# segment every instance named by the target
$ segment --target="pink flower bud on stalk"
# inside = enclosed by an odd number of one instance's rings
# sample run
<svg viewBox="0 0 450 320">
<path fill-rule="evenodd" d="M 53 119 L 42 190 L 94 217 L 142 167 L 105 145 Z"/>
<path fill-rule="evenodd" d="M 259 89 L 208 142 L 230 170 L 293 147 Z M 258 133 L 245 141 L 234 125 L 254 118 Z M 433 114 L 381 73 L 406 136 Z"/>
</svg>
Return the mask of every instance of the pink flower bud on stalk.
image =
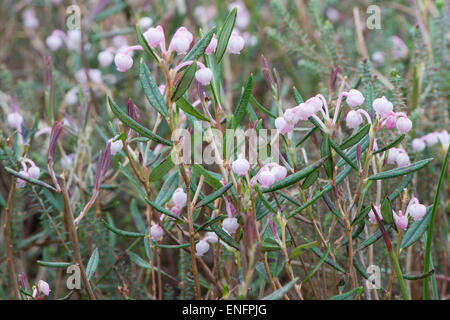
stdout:
<svg viewBox="0 0 450 320">
<path fill-rule="evenodd" d="M 177 188 L 173 194 L 172 197 L 172 201 L 173 203 L 181 208 L 183 208 L 186 204 L 187 200 L 187 196 L 183 189 L 184 188 Z"/>
<path fill-rule="evenodd" d="M 369 219 L 372 224 L 376 224 L 377 222 L 375 215 L 375 214 L 372 209 L 371 209 L 368 215 L 369 217 Z M 381 205 L 377 205 L 379 206 L 375 206 L 376 211 L 378 216 L 380 220 L 383 220 L 383 218 L 381 214 L 380 213 L 381 209 Z"/>
<path fill-rule="evenodd" d="M 48 283 L 42 280 L 39 280 L 37 284 L 34 288 L 32 296 L 33 296 L 33 298 L 41 300 L 42 299 L 49 295 L 51 291 Z"/>
<path fill-rule="evenodd" d="M 218 41 L 216 37 L 216 34 L 213 34 L 213 36 L 209 44 L 205 50 L 205 54 L 209 55 L 215 52 L 215 51 L 217 47 Z"/>
<path fill-rule="evenodd" d="M 279 181 L 285 178 L 287 174 L 287 170 L 285 167 L 277 165 L 278 166 L 274 166 L 271 170 L 271 172 L 275 177 L 275 181 Z"/>
<path fill-rule="evenodd" d="M 128 70 L 132 67 L 133 63 L 133 59 L 130 56 L 130 55 L 123 53 L 119 53 L 115 55 L 114 61 L 118 71 L 120 72 L 124 72 Z"/>
<path fill-rule="evenodd" d="M 406 166 L 410 164 L 410 160 L 408 154 L 402 149 L 400 149 L 398 156 L 397 154 L 396 162 L 398 166 L 398 167 L 402 167 Z"/>
<path fill-rule="evenodd" d="M 287 121 L 286 121 L 284 117 L 279 117 L 274 121 L 275 126 L 281 135 L 282 134 L 286 134 L 292 132 L 294 128 L 294 126 L 291 122 Z"/>
<path fill-rule="evenodd" d="M 195 76 L 196 80 L 204 86 L 208 85 L 210 82 L 212 78 L 213 74 L 210 68 L 202 68 L 198 70 L 197 70 L 195 74 Z"/>
<path fill-rule="evenodd" d="M 204 240 L 200 240 L 196 245 L 195 247 L 196 249 L 196 256 L 200 257 L 204 255 L 205 253 L 209 251 L 210 246 L 208 242 Z"/>
<path fill-rule="evenodd" d="M 355 89 L 351 89 L 346 95 L 346 100 L 347 104 L 351 107 L 356 107 L 361 105 L 364 103 L 365 99 L 361 92 Z"/>
<path fill-rule="evenodd" d="M 247 175 L 249 170 L 250 170 L 250 165 L 248 161 L 244 158 L 244 155 L 240 154 L 237 160 L 233 161 L 232 166 L 232 171 L 236 174 L 241 177 Z"/>
<path fill-rule="evenodd" d="M 156 242 L 158 242 L 162 240 L 163 236 L 163 230 L 160 226 L 155 224 L 150 229 L 150 235 L 152 240 Z"/>
<path fill-rule="evenodd" d="M 8 123 L 11 128 L 21 131 L 21 126 L 23 122 L 23 117 L 17 112 L 12 112 L 14 113 L 9 114 L 7 118 Z"/>
<path fill-rule="evenodd" d="M 388 150 L 388 155 L 387 162 L 388 164 L 392 164 L 396 163 L 397 155 L 398 157 L 400 148 L 392 148 Z"/>
<path fill-rule="evenodd" d="M 144 37 L 151 48 L 153 49 L 160 45 L 164 43 L 165 40 L 164 35 L 164 31 L 163 29 L 160 25 L 155 28 L 150 28 L 145 32 L 143 34 Z"/>
<path fill-rule="evenodd" d="M 178 54 L 183 54 L 187 53 L 193 40 L 193 35 L 184 27 L 180 27 L 174 34 L 169 46 L 169 50 L 172 49 Z"/>
<path fill-rule="evenodd" d="M 376 111 L 377 115 L 383 117 L 389 115 L 393 110 L 393 105 L 389 100 L 388 101 L 384 95 L 382 98 L 378 98 L 373 101 L 373 109 Z"/>
<path fill-rule="evenodd" d="M 258 181 L 264 188 L 268 188 L 269 187 L 274 183 L 276 179 L 274 174 L 272 172 L 267 170 L 268 171 L 263 171 L 258 174 Z"/>
<path fill-rule="evenodd" d="M 400 210 L 398 215 L 394 212 L 393 211 L 394 221 L 395 223 L 397 228 L 405 231 L 408 225 L 408 219 L 407 212 L 404 216 L 403 214 L 401 210 Z"/>
<path fill-rule="evenodd" d="M 138 24 L 141 30 L 146 30 L 150 28 L 153 22 L 152 18 L 150 17 L 143 17 L 138 20 Z"/>
<path fill-rule="evenodd" d="M 437 133 L 433 132 L 434 133 L 430 133 L 422 137 L 423 138 L 427 146 L 431 147 L 437 144 L 439 140 L 438 135 Z"/>
<path fill-rule="evenodd" d="M 66 43 L 66 45 L 70 50 L 78 52 L 79 51 L 80 51 L 82 37 L 81 32 L 79 29 L 70 29 L 72 30 L 68 30 L 67 35 L 65 39 Z"/>
<path fill-rule="evenodd" d="M 358 112 L 354 110 L 350 110 L 347 115 L 346 119 L 346 123 L 349 128 L 354 129 L 360 126 L 363 121 L 362 117 L 361 116 Z"/>
<path fill-rule="evenodd" d="M 426 146 L 426 144 L 422 138 L 415 138 L 417 139 L 413 139 L 412 144 L 412 148 L 413 152 L 420 152 L 424 150 Z"/>
<path fill-rule="evenodd" d="M 218 237 L 216 233 L 214 232 L 207 232 L 205 238 L 204 236 L 204 240 L 210 243 L 217 243 L 218 241 Z"/>
<path fill-rule="evenodd" d="M 105 51 L 101 51 L 98 55 L 97 58 L 100 65 L 100 66 L 105 67 L 109 66 L 115 59 L 114 55 L 113 54 L 110 50 L 103 50 Z"/>
<path fill-rule="evenodd" d="M 245 43 L 245 42 L 244 38 L 239 35 L 236 31 L 233 31 L 231 35 L 227 46 L 226 51 L 227 52 L 231 54 L 240 54 L 240 53 L 244 47 Z"/>
<path fill-rule="evenodd" d="M 234 218 L 228 217 L 223 220 L 222 225 L 223 229 L 229 233 L 230 234 L 234 234 L 239 227 L 239 223 L 238 223 L 236 218 Z"/>
<path fill-rule="evenodd" d="M 394 128 L 397 122 L 395 115 L 389 115 L 386 119 L 385 121 L 385 125 L 386 129 L 390 130 Z"/>
<path fill-rule="evenodd" d="M 65 35 L 61 30 L 54 30 L 51 35 L 47 37 L 45 41 L 47 46 L 51 51 L 55 51 L 59 49 L 62 46 Z"/>
<path fill-rule="evenodd" d="M 407 208 L 406 212 L 407 216 L 409 214 L 413 219 L 415 221 L 421 220 L 424 215 L 425 215 L 426 211 L 426 207 L 422 204 L 420 204 L 417 198 L 413 197 L 410 201 Z"/>
<path fill-rule="evenodd" d="M 397 128 L 401 134 L 406 134 L 412 127 L 412 123 L 410 119 L 405 116 L 401 116 L 397 121 L 396 124 Z"/>
<path fill-rule="evenodd" d="M 39 179 L 40 173 L 40 168 L 36 166 L 32 166 L 28 169 L 28 173 L 31 178 L 35 179 Z"/>
</svg>

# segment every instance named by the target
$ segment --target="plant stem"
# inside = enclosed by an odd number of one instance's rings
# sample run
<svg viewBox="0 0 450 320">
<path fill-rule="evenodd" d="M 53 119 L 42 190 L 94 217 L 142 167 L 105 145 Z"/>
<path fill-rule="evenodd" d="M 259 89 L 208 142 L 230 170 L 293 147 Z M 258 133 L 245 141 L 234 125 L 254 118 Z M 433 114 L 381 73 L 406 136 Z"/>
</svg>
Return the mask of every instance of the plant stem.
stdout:
<svg viewBox="0 0 450 320">
<path fill-rule="evenodd" d="M 12 204 L 14 195 L 16 188 L 16 182 L 17 178 L 14 176 L 12 176 L 11 181 L 11 188 L 8 197 L 6 210 L 5 221 L 5 232 L 6 250 L 8 266 L 10 271 L 11 280 L 16 298 L 19 299 L 20 293 L 14 266 L 14 260 L 12 248 L 11 237 L 11 228 Z"/>
</svg>

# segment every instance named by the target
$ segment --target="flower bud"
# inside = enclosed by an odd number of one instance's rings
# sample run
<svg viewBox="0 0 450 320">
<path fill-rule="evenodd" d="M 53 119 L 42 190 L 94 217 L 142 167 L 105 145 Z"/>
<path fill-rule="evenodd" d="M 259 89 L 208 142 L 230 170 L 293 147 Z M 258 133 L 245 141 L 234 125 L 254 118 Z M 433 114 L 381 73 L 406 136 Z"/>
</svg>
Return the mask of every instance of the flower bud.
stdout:
<svg viewBox="0 0 450 320">
<path fill-rule="evenodd" d="M 204 240 L 209 242 L 210 243 L 217 243 L 218 241 L 218 237 L 216 233 L 214 232 L 207 232 L 205 238 L 204 236 Z"/>
<path fill-rule="evenodd" d="M 401 117 L 397 120 L 396 124 L 397 128 L 401 134 L 406 134 L 412 127 L 412 123 L 410 119 L 406 117 Z"/>
<path fill-rule="evenodd" d="M 51 291 L 48 283 L 40 279 L 37 285 L 38 288 L 40 293 L 45 294 L 43 295 L 48 296 L 50 294 L 50 290 Z"/>
<path fill-rule="evenodd" d="M 236 218 L 225 218 L 222 223 L 222 228 L 230 234 L 234 234 L 239 227 L 239 223 L 238 223 Z"/>
<path fill-rule="evenodd" d="M 237 160 L 233 161 L 232 166 L 232 171 L 239 176 L 245 176 L 248 172 L 250 168 L 250 164 L 249 163 L 244 157 L 242 154 L 240 154 Z"/>
<path fill-rule="evenodd" d="M 32 166 L 29 170 L 28 168 L 28 174 L 31 178 L 35 179 L 39 179 L 40 173 L 40 168 L 36 166 Z"/>
<path fill-rule="evenodd" d="M 138 20 L 138 24 L 141 30 L 146 30 L 151 27 L 151 26 L 153 22 L 152 18 L 148 17 L 143 17 Z"/>
<path fill-rule="evenodd" d="M 413 139 L 412 144 L 412 148 L 413 152 L 420 152 L 424 150 L 426 146 L 426 144 L 423 139 L 415 138 L 417 139 Z"/>
<path fill-rule="evenodd" d="M 204 255 L 205 253 L 209 251 L 210 246 L 208 242 L 204 240 L 200 240 L 196 245 L 195 247 L 196 249 L 196 255 L 200 257 Z"/>
<path fill-rule="evenodd" d="M 393 115 L 389 115 L 391 116 L 388 116 L 385 123 L 386 129 L 390 130 L 394 128 L 396 124 L 397 121 L 395 116 Z"/>
<path fill-rule="evenodd" d="M 438 134 L 434 132 L 432 133 L 430 133 L 422 137 L 424 140 L 427 146 L 433 146 L 437 144 L 439 140 L 438 139 Z"/>
<path fill-rule="evenodd" d="M 183 54 L 187 53 L 188 50 L 190 45 L 188 38 L 180 36 L 174 36 L 170 44 L 170 47 L 178 54 Z"/>
<path fill-rule="evenodd" d="M 396 225 L 397 228 L 405 231 L 408 225 L 408 218 L 406 214 L 404 215 L 403 215 L 401 210 L 400 209 L 398 216 L 394 211 L 393 213 L 394 217 L 394 221 Z"/>
<path fill-rule="evenodd" d="M 58 36 L 53 34 L 49 36 L 48 36 L 45 41 L 47 46 L 51 51 L 55 51 L 59 49 L 62 45 L 63 44 L 63 40 Z"/>
<path fill-rule="evenodd" d="M 172 197 L 172 202 L 176 205 L 182 208 L 186 205 L 187 200 L 187 196 L 183 189 L 184 188 L 177 188 L 173 194 Z"/>
<path fill-rule="evenodd" d="M 414 221 L 421 220 L 424 215 L 425 215 L 426 211 L 426 207 L 423 205 L 419 203 L 414 203 L 410 205 L 409 204 L 407 211 Z"/>
<path fill-rule="evenodd" d="M 371 209 L 368 215 L 369 217 L 369 219 L 372 224 L 376 224 L 377 222 L 375 214 L 372 209 Z M 380 206 L 375 206 L 376 211 L 379 219 L 381 220 L 379 221 L 383 220 L 383 218 L 380 211 L 381 210 L 381 206 L 379 205 Z"/>
<path fill-rule="evenodd" d="M 121 72 L 125 72 L 131 68 L 133 64 L 133 59 L 127 54 L 121 53 L 117 53 L 114 59 L 114 61 L 118 71 Z"/>
<path fill-rule="evenodd" d="M 294 127 L 293 124 L 292 124 L 284 119 L 283 117 L 279 117 L 274 121 L 275 126 L 280 133 L 282 134 L 291 133 Z"/>
<path fill-rule="evenodd" d="M 227 52 L 231 54 L 240 54 L 241 50 L 244 48 L 245 42 L 244 38 L 239 35 L 236 31 L 233 31 L 231 35 L 227 46 L 226 51 Z"/>
<path fill-rule="evenodd" d="M 373 108 L 379 116 L 385 116 L 389 114 L 393 111 L 393 104 L 383 96 L 382 98 L 378 98 L 373 101 Z"/>
<path fill-rule="evenodd" d="M 406 166 L 410 164 L 410 160 L 408 155 L 403 149 L 402 152 L 399 153 L 396 159 L 396 164 L 397 162 L 398 167 L 402 167 Z"/>
<path fill-rule="evenodd" d="M 204 86 L 208 85 L 210 82 L 212 78 L 213 74 L 210 68 L 202 68 L 198 70 L 197 70 L 195 74 L 195 76 L 196 80 Z"/>
<path fill-rule="evenodd" d="M 361 116 L 357 111 L 353 110 L 349 111 L 346 117 L 346 123 L 349 128 L 354 129 L 360 126 L 363 121 L 362 117 Z"/>
<path fill-rule="evenodd" d="M 258 176 L 258 181 L 263 187 L 267 188 L 271 186 L 275 181 L 276 179 L 273 173 L 269 171 L 262 171 Z"/>
<path fill-rule="evenodd" d="M 395 163 L 398 156 L 400 152 L 398 151 L 401 149 L 396 148 L 392 148 L 388 151 L 388 155 L 387 162 L 389 164 L 393 164 Z"/>
<path fill-rule="evenodd" d="M 164 42 L 164 31 L 162 27 L 160 26 L 155 27 L 157 28 L 150 28 L 145 32 L 143 34 L 147 42 L 152 49 L 157 47 L 159 45 Z"/>
<path fill-rule="evenodd" d="M 351 89 L 348 93 L 346 99 L 347 104 L 351 107 L 356 107 L 361 105 L 364 103 L 365 99 L 361 92 L 355 89 Z"/>
<path fill-rule="evenodd" d="M 114 60 L 114 54 L 109 51 L 103 51 L 99 53 L 97 57 L 99 63 L 102 67 L 106 67 L 110 65 Z"/>
<path fill-rule="evenodd" d="M 218 42 L 215 34 L 213 34 L 213 36 L 208 46 L 205 50 L 205 54 L 209 55 L 215 52 L 216 48 L 217 48 L 217 44 Z"/>
<path fill-rule="evenodd" d="M 8 123 L 11 128 L 16 129 L 20 129 L 21 126 L 23 122 L 23 118 L 18 112 L 14 112 L 10 114 L 9 114 L 7 118 Z"/>
<path fill-rule="evenodd" d="M 283 166 L 277 165 L 271 169 L 271 173 L 275 176 L 275 181 L 279 181 L 285 178 L 287 174 L 287 171 L 285 167 Z"/>
<path fill-rule="evenodd" d="M 158 225 L 153 225 L 150 230 L 151 239 L 156 242 L 162 240 L 163 236 L 163 229 Z"/>
<path fill-rule="evenodd" d="M 109 141 L 111 142 L 111 155 L 115 155 L 121 151 L 123 147 L 123 143 L 121 139 L 114 141 L 113 142 L 111 138 Z"/>
</svg>

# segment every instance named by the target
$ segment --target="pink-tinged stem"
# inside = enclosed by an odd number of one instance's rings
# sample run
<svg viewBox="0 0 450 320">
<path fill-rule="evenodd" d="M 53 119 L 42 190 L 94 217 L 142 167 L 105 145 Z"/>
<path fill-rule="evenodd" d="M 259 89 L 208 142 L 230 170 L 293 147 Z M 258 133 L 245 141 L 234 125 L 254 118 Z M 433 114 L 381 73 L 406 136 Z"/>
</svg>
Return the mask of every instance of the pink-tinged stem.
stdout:
<svg viewBox="0 0 450 320">
<path fill-rule="evenodd" d="M 173 70 L 176 72 L 182 68 L 186 66 L 190 65 L 195 61 L 190 60 L 185 62 L 184 62 L 175 67 Z M 198 67 L 199 66 L 201 68 L 205 68 L 205 65 L 202 63 L 198 61 L 197 62 L 196 61 Z"/>
<path fill-rule="evenodd" d="M 329 120 L 330 119 L 329 116 L 329 111 L 326 99 L 325 98 L 322 94 L 319 94 L 315 96 L 321 99 L 323 103 L 323 107 L 325 108 L 325 112 L 324 117 L 325 118 Z"/>
<path fill-rule="evenodd" d="M 126 54 L 127 54 L 132 51 L 142 51 L 144 50 L 142 46 L 138 45 L 134 45 L 136 46 L 131 46 L 126 49 L 121 53 Z"/>
<path fill-rule="evenodd" d="M 366 111 L 362 109 L 358 109 L 357 112 L 364 115 L 366 118 L 368 122 L 368 123 L 372 124 L 372 122 L 370 116 Z"/>
<path fill-rule="evenodd" d="M 334 125 L 337 121 L 338 115 L 340 110 L 340 106 L 342 102 L 343 97 L 348 95 L 348 93 L 346 92 L 341 92 L 338 97 L 337 104 L 336 102 L 336 107 L 334 112 L 333 121 Z"/>
</svg>

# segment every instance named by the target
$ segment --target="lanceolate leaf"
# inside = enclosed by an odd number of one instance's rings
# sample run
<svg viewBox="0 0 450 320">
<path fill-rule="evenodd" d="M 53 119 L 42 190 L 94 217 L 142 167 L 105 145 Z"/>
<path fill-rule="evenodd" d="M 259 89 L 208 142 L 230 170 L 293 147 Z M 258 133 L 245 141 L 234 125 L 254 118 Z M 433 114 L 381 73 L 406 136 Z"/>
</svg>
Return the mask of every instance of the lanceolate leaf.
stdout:
<svg viewBox="0 0 450 320">
<path fill-rule="evenodd" d="M 326 260 L 331 249 L 330 243 L 329 245 L 328 243 L 328 247 L 325 254 L 323 254 L 323 255 L 319 261 L 309 273 L 305 278 L 303 281 L 303 282 L 307 282 L 312 276 L 320 267 L 325 260 Z"/>
<path fill-rule="evenodd" d="M 176 102 L 177 106 L 185 112 L 191 115 L 200 120 L 206 121 L 210 122 L 210 121 L 207 117 L 202 114 L 189 103 L 184 97 L 180 97 Z"/>
<path fill-rule="evenodd" d="M 175 171 L 164 183 L 159 192 L 158 195 L 155 200 L 155 203 L 161 206 L 165 206 L 164 205 L 171 197 L 178 186 L 179 175 L 179 171 Z"/>
<path fill-rule="evenodd" d="M 426 231 L 430 223 L 431 219 L 431 214 L 432 206 L 429 206 L 426 211 L 425 215 L 419 220 L 412 223 L 409 228 L 404 235 L 401 244 L 401 248 L 404 249 L 408 248 L 410 246 L 419 240 Z"/>
<path fill-rule="evenodd" d="M 95 248 L 88 262 L 86 269 L 86 274 L 88 279 L 91 279 L 97 269 L 99 261 L 99 255 L 98 248 Z"/>
<path fill-rule="evenodd" d="M 142 59 L 140 61 L 140 69 L 139 76 L 141 85 L 143 89 L 145 95 L 150 104 L 164 117 L 169 117 L 169 115 L 164 98 L 161 93 L 150 71 Z"/>
<path fill-rule="evenodd" d="M 201 207 L 210 203 L 216 199 L 220 197 L 231 187 L 233 183 L 231 182 L 230 182 L 218 190 L 210 194 L 203 199 L 197 203 L 195 207 L 197 208 Z"/>
<path fill-rule="evenodd" d="M 222 59 L 228 45 L 229 40 L 234 27 L 235 22 L 237 13 L 237 8 L 234 8 L 228 15 L 223 25 L 218 34 L 218 43 L 216 48 L 215 55 L 217 63 L 220 63 Z"/>
<path fill-rule="evenodd" d="M 396 139 L 392 142 L 384 147 L 381 148 L 373 152 L 373 154 L 375 154 L 383 152 L 395 147 L 396 146 L 401 143 L 405 136 L 405 134 L 402 134 Z"/>
<path fill-rule="evenodd" d="M 357 250 L 361 250 L 371 245 L 380 239 L 383 235 L 381 230 L 379 228 L 377 231 L 364 240 L 358 248 Z M 391 227 L 391 225 L 385 225 L 385 230 L 388 231 Z"/>
<path fill-rule="evenodd" d="M 331 156 L 330 142 L 329 135 L 325 134 L 322 141 L 321 148 L 321 157 L 326 159 L 324 162 L 323 166 L 328 178 L 332 179 L 333 175 L 333 160 Z"/>
<path fill-rule="evenodd" d="M 339 147 L 342 149 L 346 149 L 356 144 L 357 143 L 369 133 L 370 128 L 370 124 L 367 124 L 360 129 L 353 135 L 344 141 Z"/>
<path fill-rule="evenodd" d="M 212 230 L 216 233 L 219 238 L 227 244 L 236 249 L 239 250 L 239 246 L 234 239 L 219 226 L 216 224 L 212 224 L 211 227 Z"/>
<path fill-rule="evenodd" d="M 165 139 L 152 132 L 148 129 L 144 127 L 131 118 L 108 96 L 108 101 L 112 111 L 126 126 L 132 129 L 141 135 L 157 142 L 165 145 L 172 146 L 173 142 Z"/>
<path fill-rule="evenodd" d="M 363 152 L 368 148 L 370 143 L 370 139 L 369 135 L 367 135 L 361 139 L 360 143 L 358 143 L 361 147 L 361 152 Z M 357 145 L 354 145 L 351 149 L 346 152 L 345 154 L 347 157 L 347 158 L 356 163 L 356 153 Z M 335 166 L 340 167 L 346 164 L 347 163 L 344 159 L 340 159 Z"/>
<path fill-rule="evenodd" d="M 261 191 L 258 185 L 256 185 L 256 189 L 258 194 L 258 196 L 261 201 L 266 208 L 273 213 L 277 214 L 277 209 L 273 206 L 271 204 L 264 196 Z"/>
<path fill-rule="evenodd" d="M 243 93 L 241 97 L 238 105 L 235 111 L 235 116 L 234 129 L 236 129 L 240 123 L 247 109 L 252 90 L 253 82 L 253 77 L 251 74 L 248 80 Z"/>
<path fill-rule="evenodd" d="M 212 187 L 217 190 L 221 188 L 223 186 L 220 181 L 220 178 L 213 172 L 209 171 L 205 169 L 201 166 L 197 164 L 194 164 L 193 171 L 194 175 L 196 175 L 199 179 L 201 175 L 203 175 L 206 183 L 207 183 Z"/>
<path fill-rule="evenodd" d="M 285 188 L 289 186 L 294 184 L 303 178 L 307 176 L 312 172 L 321 166 L 326 159 L 327 158 L 323 158 L 303 169 L 275 183 L 271 186 L 262 190 L 263 193 L 274 191 Z"/>
<path fill-rule="evenodd" d="M 176 101 L 181 98 L 190 86 L 195 75 L 197 65 L 195 61 L 187 67 L 182 76 L 172 96 L 172 101 Z"/>
<path fill-rule="evenodd" d="M 329 258 L 327 257 L 325 257 L 324 262 L 326 263 L 338 271 L 345 273 L 345 270 L 339 265 Z M 320 258 L 324 258 L 324 254 L 316 247 L 311 247 L 310 250 L 316 255 Z"/>
<path fill-rule="evenodd" d="M 422 168 L 432 161 L 433 157 L 428 159 L 422 160 L 404 167 L 397 168 L 376 174 L 369 177 L 368 179 L 370 180 L 391 179 L 389 178 L 405 175 L 416 171 Z"/>
<path fill-rule="evenodd" d="M 192 48 L 186 55 L 183 59 L 182 62 L 184 62 L 197 59 L 203 54 L 205 50 L 208 46 L 216 30 L 216 27 L 213 27 L 210 31 L 205 34 Z"/>
<path fill-rule="evenodd" d="M 302 184 L 302 189 L 304 189 L 304 190 L 312 186 L 315 181 L 317 181 L 317 180 L 319 176 L 319 170 L 314 170 L 305 178 Z"/>
<path fill-rule="evenodd" d="M 293 280 L 288 283 L 284 286 L 265 297 L 261 299 L 264 300 L 278 300 L 282 299 L 285 294 L 295 285 L 298 280 L 298 278 L 294 278 Z"/>
<path fill-rule="evenodd" d="M 174 164 L 171 159 L 171 155 L 169 153 L 169 155 L 164 161 L 160 163 L 157 167 L 153 168 L 149 176 L 149 180 L 152 181 L 157 181 L 165 176 L 174 166 Z"/>
<path fill-rule="evenodd" d="M 329 138 L 329 142 L 331 146 L 342 158 L 348 164 L 357 171 L 359 171 L 356 165 L 353 161 L 349 159 L 345 153 L 340 147 L 336 145 L 337 144 L 330 139 Z"/>
<path fill-rule="evenodd" d="M 57 268 L 66 268 L 72 265 L 73 265 L 73 263 L 67 262 L 56 262 L 44 261 L 38 260 L 37 263 L 42 266 L 46 267 Z"/>
<path fill-rule="evenodd" d="M 253 95 L 251 95 L 249 100 L 252 105 L 264 113 L 273 118 L 277 118 L 277 116 L 271 112 L 271 111 L 267 109 L 258 102 Z"/>
<path fill-rule="evenodd" d="M 106 228 L 113 232 L 117 234 L 125 237 L 136 238 L 145 237 L 145 234 L 143 233 L 131 232 L 118 229 L 115 227 L 111 225 L 104 220 L 102 218 L 102 222 Z"/>
<path fill-rule="evenodd" d="M 145 201 L 149 204 L 156 210 L 159 212 L 171 217 L 179 221 L 184 222 L 179 216 L 165 208 L 151 201 L 147 198 L 145 198 Z"/>
<path fill-rule="evenodd" d="M 361 286 L 350 291 L 339 295 L 334 296 L 328 299 L 329 300 L 356 300 L 361 294 L 363 290 L 363 287 Z"/>
</svg>

